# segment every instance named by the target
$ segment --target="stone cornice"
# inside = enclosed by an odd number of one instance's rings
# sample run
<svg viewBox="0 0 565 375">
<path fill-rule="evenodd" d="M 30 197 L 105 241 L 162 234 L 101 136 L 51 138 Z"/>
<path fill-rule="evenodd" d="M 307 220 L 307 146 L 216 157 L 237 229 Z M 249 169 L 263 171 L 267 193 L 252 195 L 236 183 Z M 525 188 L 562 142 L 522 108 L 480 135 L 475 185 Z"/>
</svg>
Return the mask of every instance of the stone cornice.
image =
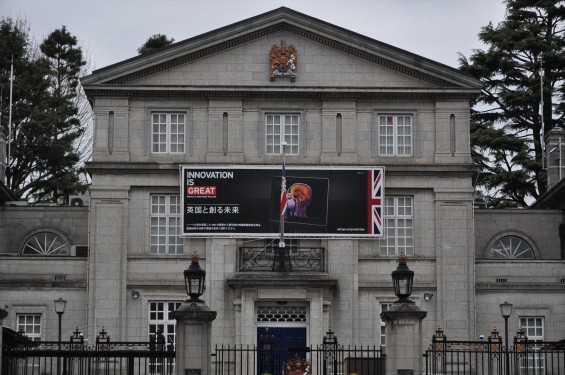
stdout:
<svg viewBox="0 0 565 375">
<path fill-rule="evenodd" d="M 94 162 L 87 162 L 87 168 L 90 174 L 162 174 L 179 173 L 179 165 L 192 164 L 188 162 L 182 163 L 126 162 L 128 163 L 112 162 Z M 450 175 L 455 175 L 470 176 L 477 170 L 474 164 L 461 165 L 457 164 L 453 165 L 443 164 L 430 165 L 412 164 L 385 165 L 385 174 L 390 176 L 401 175 L 439 175 L 443 176 Z M 223 165 L 200 163 L 196 163 L 196 165 L 203 166 L 209 166 L 210 168 L 219 167 L 229 168 L 230 165 L 221 164 Z M 354 168 L 373 167 L 376 165 L 381 165 L 384 163 L 372 163 L 370 164 L 357 164 Z M 268 165 L 277 168 L 281 167 L 268 163 L 263 164 L 254 164 L 260 166 Z M 315 164 L 316 168 L 323 167 L 332 168 L 331 165 L 323 165 Z M 291 168 L 295 164 L 287 164 L 287 168 Z M 301 168 L 309 165 L 300 164 Z M 252 167 L 253 165 L 246 164 L 246 167 Z M 342 167 L 349 165 L 338 165 Z"/>
<path fill-rule="evenodd" d="M 556 290 L 565 291 L 565 285 L 557 282 L 553 283 L 502 283 L 485 283 L 477 282 L 475 286 L 475 291 L 485 291 L 496 290 L 505 291 L 509 290 L 528 291 L 538 292 L 541 290 Z"/>
<path fill-rule="evenodd" d="M 285 288 L 301 287 L 312 288 L 324 288 L 331 289 L 336 287 L 338 283 L 337 279 L 333 278 L 326 274 L 305 274 L 287 273 L 271 272 L 269 273 L 239 273 L 236 277 L 227 279 L 227 284 L 232 288 L 243 288 L 266 287 L 280 288 L 281 285 L 285 285 Z"/>
<path fill-rule="evenodd" d="M 242 87 L 212 86 L 135 86 L 119 85 L 115 86 L 105 84 L 90 86 L 87 90 L 88 97 L 108 97 L 143 98 L 147 97 L 172 98 L 189 98 L 212 99 L 218 98 L 241 99 L 288 100 L 382 100 L 399 101 L 413 100 L 417 101 L 430 100 L 460 100 L 469 101 L 474 99 L 478 94 L 478 90 L 470 89 L 445 88 L 441 89 L 417 88 L 374 88 L 368 87 L 360 88 L 346 87 L 342 88 L 332 87 L 279 87 L 257 86 Z"/>
</svg>

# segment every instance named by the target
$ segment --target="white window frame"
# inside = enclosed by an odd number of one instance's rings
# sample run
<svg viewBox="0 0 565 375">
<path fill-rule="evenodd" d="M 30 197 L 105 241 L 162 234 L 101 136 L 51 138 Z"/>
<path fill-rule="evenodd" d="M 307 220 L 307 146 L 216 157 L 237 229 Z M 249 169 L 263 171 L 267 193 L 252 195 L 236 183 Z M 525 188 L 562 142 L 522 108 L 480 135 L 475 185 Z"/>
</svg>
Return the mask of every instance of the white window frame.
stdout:
<svg viewBox="0 0 565 375">
<path fill-rule="evenodd" d="M 413 156 L 414 132 L 414 115 L 409 113 L 379 113 L 377 116 L 377 136 L 378 140 L 377 144 L 379 156 L 390 156 L 409 157 Z M 407 124 L 405 123 L 408 118 L 411 123 Z"/>
<path fill-rule="evenodd" d="M 176 347 L 176 320 L 173 318 L 171 313 L 181 307 L 182 301 L 148 300 L 148 338 L 150 339 L 152 335 L 156 334 L 158 330 L 165 337 L 165 348 L 171 343 L 175 349 Z M 154 363 L 152 359 L 149 362 L 149 374 L 165 374 L 163 364 L 158 361 Z M 174 369 L 175 363 L 175 359 L 169 359 L 172 361 L 173 369 L 173 373 L 175 373 Z"/>
<path fill-rule="evenodd" d="M 510 259 L 515 260 L 532 260 L 536 258 L 534 250 L 530 240 L 526 239 L 523 234 L 506 233 L 497 237 L 495 240 L 490 243 L 487 249 L 486 256 L 488 259 L 495 260 L 506 260 Z"/>
<path fill-rule="evenodd" d="M 181 208 L 180 195 L 174 194 L 150 194 L 150 253 L 153 255 L 162 255 L 166 254 L 173 255 L 183 254 L 183 238 L 179 236 L 181 233 Z"/>
<path fill-rule="evenodd" d="M 22 250 L 22 255 L 27 256 L 67 256 L 71 255 L 69 245 L 61 235 L 50 230 L 39 230 L 41 231 L 34 232 L 26 241 Z"/>
<path fill-rule="evenodd" d="M 397 256 L 403 253 L 408 256 L 414 256 L 414 196 L 386 196 L 384 199 L 384 205 L 383 209 L 384 213 L 385 233 L 383 240 L 380 244 L 380 256 Z"/>
<path fill-rule="evenodd" d="M 32 341 L 41 341 L 42 337 L 42 313 L 16 313 L 16 328 L 18 332 L 23 328 L 24 334 Z"/>
<path fill-rule="evenodd" d="M 184 154 L 186 150 L 187 118 L 186 112 L 174 111 L 167 112 L 165 111 L 154 111 L 150 113 L 151 135 L 151 154 Z M 182 116 L 182 121 L 173 122 L 174 115 L 178 117 Z M 182 124 L 182 131 L 178 129 Z M 158 121 L 156 121 L 156 117 L 158 117 Z"/>
<path fill-rule="evenodd" d="M 287 143 L 285 150 L 286 155 L 298 155 L 300 151 L 300 134 L 301 130 L 300 119 L 301 118 L 300 113 L 265 113 L 265 151 L 266 155 L 282 155 L 282 148 L 281 144 L 283 140 Z"/>
<path fill-rule="evenodd" d="M 543 341 L 545 332 L 544 324 L 546 319 L 542 316 L 520 316 L 519 319 L 520 325 L 528 339 L 529 342 Z M 535 375 L 536 374 L 545 374 L 545 353 L 533 351 L 528 353 L 527 362 L 525 361 L 520 364 L 522 371 L 522 373 Z M 528 348 L 528 350 L 535 349 L 535 346 Z"/>
<path fill-rule="evenodd" d="M 164 335 L 166 345 L 171 344 L 176 345 L 176 320 L 172 317 L 171 313 L 179 308 L 183 301 L 174 301 L 150 300 L 148 303 L 148 334 L 150 338 L 153 335 L 160 329 L 160 333 Z"/>
<path fill-rule="evenodd" d="M 386 345 L 387 347 L 386 338 L 386 323 L 387 322 L 382 319 L 380 319 L 380 330 L 379 334 L 380 340 L 380 348 L 383 354 L 386 352 Z M 393 302 L 381 302 L 380 305 L 380 309 L 381 313 L 384 312 L 388 311 L 393 304 Z"/>
<path fill-rule="evenodd" d="M 520 327 L 524 330 L 525 335 L 528 337 L 528 341 L 544 341 L 544 320 L 545 320 L 543 316 L 520 316 L 519 319 L 520 323 Z"/>
<path fill-rule="evenodd" d="M 30 340 L 34 342 L 42 341 L 43 321 L 43 313 L 28 313 L 18 312 L 16 315 L 16 328 L 17 332 L 23 331 L 23 334 Z M 18 373 L 34 374 L 39 373 L 40 367 L 40 357 L 30 357 L 23 361 L 19 361 L 17 366 L 19 371 Z"/>
</svg>

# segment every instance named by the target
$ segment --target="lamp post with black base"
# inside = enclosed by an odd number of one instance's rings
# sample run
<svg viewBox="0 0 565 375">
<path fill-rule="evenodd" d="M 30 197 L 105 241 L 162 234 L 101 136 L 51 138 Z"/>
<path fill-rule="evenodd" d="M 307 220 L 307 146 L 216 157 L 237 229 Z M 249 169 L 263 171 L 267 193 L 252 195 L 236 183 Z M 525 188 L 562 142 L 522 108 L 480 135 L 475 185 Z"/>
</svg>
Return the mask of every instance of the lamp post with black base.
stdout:
<svg viewBox="0 0 565 375">
<path fill-rule="evenodd" d="M 62 315 L 64 314 L 67 302 L 67 301 L 61 298 L 58 299 L 54 301 L 55 312 L 57 313 L 58 317 L 58 348 L 59 352 L 61 350 L 62 330 Z M 60 364 L 60 357 L 57 357 L 57 374 L 60 374 L 61 367 Z"/>
<path fill-rule="evenodd" d="M 510 348 L 508 334 L 508 320 L 512 313 L 513 304 L 507 302 L 503 302 L 505 303 L 500 304 L 500 308 L 501 314 L 505 321 L 505 349 L 506 347 L 505 356 L 505 361 L 506 369 L 505 374 L 508 375 L 510 374 L 510 369 L 509 352 Z"/>
</svg>

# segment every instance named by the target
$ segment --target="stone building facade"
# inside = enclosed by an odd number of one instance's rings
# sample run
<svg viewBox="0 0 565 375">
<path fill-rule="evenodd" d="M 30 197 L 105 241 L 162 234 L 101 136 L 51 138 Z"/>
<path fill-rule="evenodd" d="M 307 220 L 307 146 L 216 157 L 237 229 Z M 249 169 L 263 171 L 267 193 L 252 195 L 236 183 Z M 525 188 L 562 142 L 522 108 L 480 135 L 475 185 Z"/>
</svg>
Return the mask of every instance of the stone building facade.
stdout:
<svg viewBox="0 0 565 375">
<path fill-rule="evenodd" d="M 166 314 L 186 298 L 182 274 L 196 250 L 207 273 L 207 287 L 203 298 L 218 314 L 212 329 L 212 344 L 256 344 L 260 330 L 267 326 L 291 333 L 307 344 L 318 344 L 331 327 L 343 344 L 385 344 L 380 313 L 395 300 L 390 277 L 400 253 L 406 253 L 415 276 L 413 299 L 428 314 L 423 324 L 426 341 L 440 324 L 451 338 L 470 339 L 489 332 L 493 325 L 502 326 L 498 305 L 506 300 L 514 304 L 516 313 L 511 318 L 512 328 L 530 316 L 543 325 L 546 340 L 564 338 L 565 278 L 559 231 L 563 210 L 475 210 L 469 139 L 469 102 L 480 92 L 480 83 L 455 69 L 283 7 L 175 44 L 147 56 L 139 56 L 95 71 L 82 81 L 95 113 L 95 130 L 92 161 L 87 164 L 92 180 L 88 207 L 0 207 L 0 270 L 0 304 L 7 304 L 11 313 L 6 324 L 17 329 L 21 317 L 31 315 L 30 325 L 39 324 L 41 339 L 55 339 L 56 317 L 51 301 L 62 296 L 70 302 L 64 320 L 64 336 L 78 326 L 91 341 L 103 327 L 114 340 L 143 340 L 158 328 L 174 339 L 174 321 Z M 286 117 L 293 119 L 288 128 L 297 139 L 295 150 L 286 155 L 286 166 L 361 167 L 385 167 L 385 239 L 309 238 L 293 242 L 296 247 L 322 248 L 324 269 L 301 272 L 243 271 L 241 249 L 247 246 L 265 247 L 269 238 L 179 238 L 179 165 L 281 165 L 282 155 L 274 145 L 267 122 Z M 52 232 L 62 239 L 68 250 L 67 254 L 24 254 L 25 243 L 38 232 Z M 268 57 L 273 45 L 281 46 L 283 42 L 293 45 L 297 53 L 293 74 L 274 74 Z M 527 257 L 501 256 L 499 242 L 511 235 L 526 240 L 532 250 Z M 76 256 L 76 246 L 88 245 L 88 257 Z M 294 318 L 264 318 L 272 313 Z M 290 133 L 278 135 L 291 141 Z"/>
</svg>

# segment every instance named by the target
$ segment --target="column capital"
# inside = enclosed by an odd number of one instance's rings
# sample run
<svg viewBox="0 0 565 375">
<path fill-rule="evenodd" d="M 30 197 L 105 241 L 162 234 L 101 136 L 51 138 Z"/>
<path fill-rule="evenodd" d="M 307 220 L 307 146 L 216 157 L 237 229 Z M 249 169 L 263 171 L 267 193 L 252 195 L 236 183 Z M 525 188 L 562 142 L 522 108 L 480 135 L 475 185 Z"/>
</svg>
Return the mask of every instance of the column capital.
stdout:
<svg viewBox="0 0 565 375">
<path fill-rule="evenodd" d="M 427 311 L 422 311 L 419 307 L 414 304 L 402 303 L 395 303 L 386 311 L 381 313 L 380 316 L 384 321 L 389 322 L 402 319 L 412 319 L 420 321 L 424 319 L 427 315 Z"/>
<path fill-rule="evenodd" d="M 178 321 L 192 320 L 210 322 L 216 319 L 217 313 L 216 311 L 211 311 L 209 307 L 204 303 L 199 303 L 184 301 L 178 309 L 172 312 L 172 316 Z"/>
</svg>

